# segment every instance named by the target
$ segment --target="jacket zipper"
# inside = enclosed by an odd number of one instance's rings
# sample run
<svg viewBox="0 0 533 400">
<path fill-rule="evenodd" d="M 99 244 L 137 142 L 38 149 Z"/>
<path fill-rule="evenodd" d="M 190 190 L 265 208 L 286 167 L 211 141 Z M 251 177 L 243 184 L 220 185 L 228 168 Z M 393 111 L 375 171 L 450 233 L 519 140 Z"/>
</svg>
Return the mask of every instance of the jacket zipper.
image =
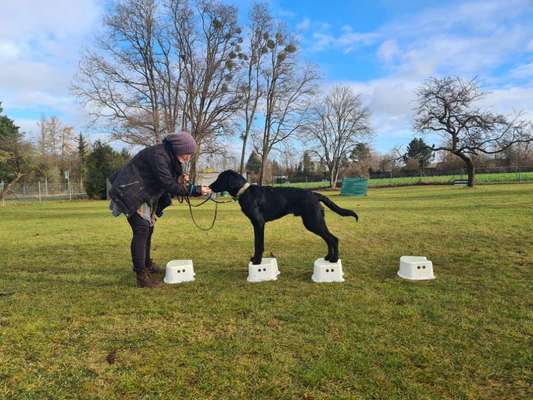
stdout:
<svg viewBox="0 0 533 400">
<path fill-rule="evenodd" d="M 120 186 L 118 187 L 124 188 L 128 186 L 135 185 L 133 184 L 137 184 L 140 182 L 138 181 L 134 181 L 134 182 L 127 184 L 118 185 Z"/>
</svg>

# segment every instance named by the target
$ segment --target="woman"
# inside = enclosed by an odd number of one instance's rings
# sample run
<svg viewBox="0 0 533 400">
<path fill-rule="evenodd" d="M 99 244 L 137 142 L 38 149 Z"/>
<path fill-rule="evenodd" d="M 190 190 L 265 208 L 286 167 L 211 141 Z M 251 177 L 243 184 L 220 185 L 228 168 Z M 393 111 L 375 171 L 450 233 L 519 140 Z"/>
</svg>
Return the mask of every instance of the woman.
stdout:
<svg viewBox="0 0 533 400">
<path fill-rule="evenodd" d="M 125 214 L 133 232 L 131 244 L 131 252 L 134 272 L 136 273 L 138 286 L 152 288 L 160 286 L 161 282 L 153 279 L 151 274 L 161 271 L 150 259 L 151 239 L 156 218 L 162 216 L 164 208 L 170 205 L 172 197 L 178 195 L 200 196 L 209 194 L 211 190 L 207 187 L 189 185 L 187 175 L 183 173 L 182 165 L 190 160 L 196 149 L 196 141 L 187 131 L 168 135 L 162 143 L 146 148 L 141 151 L 111 178 L 112 186 L 110 193 L 111 202 L 110 207 L 115 216 Z"/>
</svg>

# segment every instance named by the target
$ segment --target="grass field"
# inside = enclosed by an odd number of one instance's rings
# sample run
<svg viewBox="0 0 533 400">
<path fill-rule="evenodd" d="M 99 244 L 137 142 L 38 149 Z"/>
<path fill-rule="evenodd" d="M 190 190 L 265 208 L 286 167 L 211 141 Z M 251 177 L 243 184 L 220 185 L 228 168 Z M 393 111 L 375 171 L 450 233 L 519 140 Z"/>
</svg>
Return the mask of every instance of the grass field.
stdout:
<svg viewBox="0 0 533 400">
<path fill-rule="evenodd" d="M 533 376 L 533 184 L 480 186 L 473 189 L 448 186 L 372 189 L 366 198 L 346 198 L 329 191 L 328 195 L 340 205 L 359 211 L 360 223 L 326 211 L 330 230 L 339 237 L 346 282 L 339 284 L 315 284 L 310 281 L 313 261 L 326 253 L 322 241 L 305 230 L 297 217 L 288 217 L 267 225 L 266 248 L 277 256 L 281 272 L 278 282 L 247 284 L 247 262 L 252 250 L 252 228 L 235 204 L 221 205 L 216 230 L 206 233 L 195 229 L 184 206 L 173 206 L 157 224 L 153 244 L 155 260 L 163 263 L 172 258 L 194 258 L 197 282 L 149 290 L 135 288 L 129 260 L 130 231 L 125 219 L 111 217 L 106 202 L 88 201 L 20 204 L 0 208 L 0 399 L 460 399 L 532 399 Z M 427 255 L 434 263 L 437 280 L 412 283 L 395 276 L 400 255 Z M 210 206 L 197 210 L 197 218 L 207 225 L 214 209 Z"/>
<path fill-rule="evenodd" d="M 369 179 L 369 187 L 410 186 L 408 185 L 431 184 L 448 184 L 455 180 L 467 179 L 467 175 L 456 175 L 431 176 L 413 177 L 401 177 L 389 178 Z M 476 184 L 486 184 L 524 182 L 533 182 L 533 172 L 526 172 L 514 173 L 492 173 L 476 174 Z M 317 189 L 318 188 L 326 188 L 330 186 L 326 180 L 321 182 L 306 182 L 279 184 L 274 186 L 286 186 Z"/>
</svg>

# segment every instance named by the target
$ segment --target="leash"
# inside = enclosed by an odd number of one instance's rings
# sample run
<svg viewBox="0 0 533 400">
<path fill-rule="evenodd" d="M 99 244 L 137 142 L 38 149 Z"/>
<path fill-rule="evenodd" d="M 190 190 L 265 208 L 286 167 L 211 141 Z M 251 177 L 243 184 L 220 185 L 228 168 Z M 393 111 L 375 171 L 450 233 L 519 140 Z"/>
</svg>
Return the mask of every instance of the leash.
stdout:
<svg viewBox="0 0 533 400">
<path fill-rule="evenodd" d="M 189 196 L 185 196 L 185 200 L 187 203 L 189 208 L 189 212 L 192 220 L 195 226 L 199 229 L 203 231 L 209 231 L 214 228 L 218 213 L 218 203 L 215 203 L 215 210 L 211 224 L 208 228 L 205 228 L 201 226 L 196 222 L 192 209 L 194 207 L 199 207 L 209 201 L 211 197 L 210 194 L 205 200 L 200 203 L 196 205 L 191 204 Z"/>
<path fill-rule="evenodd" d="M 210 193 L 207 198 L 201 202 L 197 204 L 192 204 L 189 195 L 183 196 L 178 196 L 178 201 L 182 204 L 184 200 L 187 203 L 190 215 L 194 225 L 199 229 L 203 231 L 209 231 L 214 228 L 215 223 L 218 215 L 218 204 L 223 204 L 233 202 L 232 200 L 226 201 L 219 201 L 214 199 Z M 212 221 L 209 227 L 206 228 L 199 225 L 195 219 L 192 208 L 196 208 L 201 206 L 207 203 L 209 201 L 215 202 L 215 210 Z"/>
</svg>

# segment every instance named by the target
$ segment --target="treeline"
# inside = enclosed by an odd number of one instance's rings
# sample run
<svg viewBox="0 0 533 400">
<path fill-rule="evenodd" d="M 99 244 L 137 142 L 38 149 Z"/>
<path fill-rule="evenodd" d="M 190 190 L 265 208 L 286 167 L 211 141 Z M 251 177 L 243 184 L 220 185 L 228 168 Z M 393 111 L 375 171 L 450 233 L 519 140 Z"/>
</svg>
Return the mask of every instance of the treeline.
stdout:
<svg viewBox="0 0 533 400">
<path fill-rule="evenodd" d="M 106 179 L 130 159 L 130 154 L 124 149 L 118 152 L 108 145 L 99 141 L 92 143 L 82 134 L 78 133 L 71 127 L 63 124 L 57 117 L 43 118 L 39 124 L 39 136 L 32 141 L 22 133 L 12 120 L 3 114 L 0 106 L 0 182 L 4 183 L 0 199 L 16 182 L 30 184 L 40 181 L 48 186 L 63 187 L 66 191 L 69 183 L 75 183 L 92 198 L 104 198 L 106 194 Z M 426 175 L 444 175 L 465 170 L 463 161 L 450 152 L 435 153 L 422 138 L 414 138 L 404 150 L 396 149 L 384 154 L 377 152 L 368 143 L 356 142 L 348 154 L 341 158 L 338 169 L 338 179 L 349 176 L 371 177 L 375 178 Z M 266 183 L 317 181 L 329 180 L 331 176 L 327 162 L 316 150 L 285 147 L 263 166 L 259 153 L 253 150 L 242 168 L 251 182 L 258 182 L 262 166 Z M 527 143 L 517 143 L 494 155 L 481 154 L 472 158 L 477 170 L 501 171 L 533 170 L 533 148 Z M 212 169 L 237 168 L 238 162 L 230 162 L 222 157 L 204 164 Z"/>
<path fill-rule="evenodd" d="M 42 118 L 39 124 L 39 135 L 37 139 L 32 141 L 24 135 L 11 119 L 2 114 L 2 109 L 0 103 L 0 181 L 3 185 L 0 194 L 0 200 L 11 190 L 16 183 L 23 183 L 42 182 L 47 187 L 58 187 L 68 191 L 70 184 L 76 184 L 92 198 L 106 198 L 106 179 L 116 171 L 129 160 L 130 156 L 126 150 L 118 152 L 108 145 L 98 141 L 91 144 L 83 134 L 75 132 L 73 127 L 64 125 L 57 117 Z"/>
<path fill-rule="evenodd" d="M 394 149 L 387 153 L 380 153 L 366 143 L 358 143 L 350 153 L 348 157 L 343 158 L 340 164 L 339 178 L 337 182 L 337 188 L 342 178 L 347 177 L 380 178 L 426 176 L 458 174 L 465 174 L 466 170 L 463 161 L 452 153 L 446 152 L 436 153 L 432 151 L 430 146 L 421 138 L 414 138 L 408 145 L 406 149 Z M 309 150 L 303 150 L 303 152 L 289 152 L 268 163 L 265 174 L 268 182 L 278 183 L 291 182 L 308 182 L 329 181 L 329 175 L 326 163 Z M 482 154 L 473 158 L 475 169 L 481 172 L 502 172 L 533 171 L 533 148 L 525 144 L 517 144 L 495 155 Z M 249 180 L 256 182 L 260 168 L 260 157 L 252 151 L 247 161 L 245 169 L 248 175 Z"/>
</svg>

